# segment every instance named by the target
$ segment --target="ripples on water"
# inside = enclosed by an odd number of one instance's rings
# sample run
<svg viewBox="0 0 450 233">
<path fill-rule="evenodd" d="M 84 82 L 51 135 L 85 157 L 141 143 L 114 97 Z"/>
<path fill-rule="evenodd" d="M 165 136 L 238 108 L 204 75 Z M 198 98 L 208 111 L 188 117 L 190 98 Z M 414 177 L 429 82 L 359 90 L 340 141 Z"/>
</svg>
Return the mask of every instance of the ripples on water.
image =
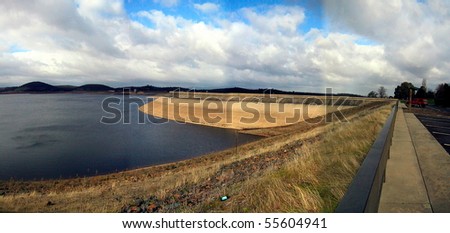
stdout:
<svg viewBox="0 0 450 233">
<path fill-rule="evenodd" d="M 162 121 L 140 113 L 136 104 L 130 105 L 130 124 L 100 124 L 101 116 L 109 117 L 101 108 L 102 102 L 108 95 L 68 94 L 24 94 L 14 95 L 0 95 L 0 179 L 38 179 L 61 178 L 90 176 L 186 159 L 203 154 L 225 149 L 234 146 L 236 142 L 234 130 L 221 129 L 197 125 L 170 122 L 163 124 L 155 124 L 149 123 Z M 258 137 L 249 135 L 238 135 L 239 144 L 259 139 Z M 147 119 L 146 124 L 138 124 L 138 118 L 140 114 Z M 145 101 L 145 97 L 138 97 Z"/>
</svg>

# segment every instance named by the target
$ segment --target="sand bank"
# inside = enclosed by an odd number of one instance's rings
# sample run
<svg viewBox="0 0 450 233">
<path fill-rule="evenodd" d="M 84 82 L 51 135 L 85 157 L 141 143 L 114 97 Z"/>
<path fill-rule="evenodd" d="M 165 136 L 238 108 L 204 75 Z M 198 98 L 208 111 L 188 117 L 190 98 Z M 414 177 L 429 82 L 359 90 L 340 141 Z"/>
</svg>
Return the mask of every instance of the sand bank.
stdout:
<svg viewBox="0 0 450 233">
<path fill-rule="evenodd" d="M 178 98 L 159 97 L 152 102 L 140 107 L 140 110 L 156 117 L 183 122 L 223 128 L 238 129 L 244 129 L 267 128 L 290 125 L 323 115 L 327 113 L 350 108 L 350 106 L 339 106 L 341 107 L 322 105 L 309 105 L 301 104 L 279 103 L 247 102 L 200 99 Z"/>
</svg>

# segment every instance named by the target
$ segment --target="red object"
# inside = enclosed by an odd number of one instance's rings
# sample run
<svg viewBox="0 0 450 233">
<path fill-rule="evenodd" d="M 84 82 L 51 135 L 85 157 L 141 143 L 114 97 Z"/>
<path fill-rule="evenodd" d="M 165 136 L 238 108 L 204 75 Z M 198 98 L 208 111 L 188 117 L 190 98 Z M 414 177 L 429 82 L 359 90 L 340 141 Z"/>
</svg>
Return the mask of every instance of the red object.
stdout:
<svg viewBox="0 0 450 233">
<path fill-rule="evenodd" d="M 413 106 L 426 107 L 427 103 L 428 105 L 427 99 L 423 98 L 413 98 L 411 102 L 412 107 Z M 409 101 L 407 101 L 407 106 L 409 103 Z"/>
</svg>

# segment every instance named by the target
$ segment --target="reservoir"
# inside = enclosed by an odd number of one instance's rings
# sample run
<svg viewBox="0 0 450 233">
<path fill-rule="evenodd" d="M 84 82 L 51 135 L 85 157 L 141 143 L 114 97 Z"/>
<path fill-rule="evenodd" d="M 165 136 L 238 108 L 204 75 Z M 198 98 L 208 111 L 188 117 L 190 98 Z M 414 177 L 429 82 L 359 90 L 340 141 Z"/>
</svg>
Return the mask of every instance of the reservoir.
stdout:
<svg viewBox="0 0 450 233">
<path fill-rule="evenodd" d="M 139 105 L 152 100 L 142 96 L 131 96 L 88 94 L 13 94 L 9 95 L 0 95 L 0 180 L 6 180 L 11 179 L 32 180 L 80 177 L 104 174 L 188 159 L 197 156 L 229 148 L 259 139 L 258 136 L 238 134 L 233 130 L 190 124 L 184 124 L 153 117 L 138 111 Z M 105 103 L 110 103 L 105 112 Z M 107 98 L 115 98 L 109 102 Z"/>
</svg>

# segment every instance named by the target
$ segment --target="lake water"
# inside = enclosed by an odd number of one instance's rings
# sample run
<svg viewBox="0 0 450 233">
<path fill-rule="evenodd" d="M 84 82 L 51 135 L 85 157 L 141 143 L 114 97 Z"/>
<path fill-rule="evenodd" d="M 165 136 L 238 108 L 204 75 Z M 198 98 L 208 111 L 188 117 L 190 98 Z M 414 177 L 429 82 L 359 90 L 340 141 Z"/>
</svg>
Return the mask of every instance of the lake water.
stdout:
<svg viewBox="0 0 450 233">
<path fill-rule="evenodd" d="M 77 94 L 16 94 L 12 95 L 0 95 L 0 179 L 22 179 L 26 180 L 41 179 L 79 177 L 96 175 L 182 160 L 236 146 L 236 135 L 234 130 L 223 129 L 189 124 L 183 124 L 171 121 L 161 124 L 164 120 L 154 118 L 138 111 L 138 104 L 125 104 L 130 102 L 135 103 L 137 99 L 147 102 L 145 97 L 132 96 L 130 100 L 122 96 L 114 96 L 122 105 L 109 104 L 116 109 L 127 106 L 121 113 L 126 116 L 130 116 L 129 123 L 104 124 L 100 122 L 102 117 L 113 119 L 112 111 L 105 112 L 102 108 L 102 101 L 111 96 L 105 95 Z M 239 134 L 237 138 L 238 144 L 258 140 L 257 136 Z M 139 124 L 139 118 L 146 119 L 144 124 Z"/>
</svg>

